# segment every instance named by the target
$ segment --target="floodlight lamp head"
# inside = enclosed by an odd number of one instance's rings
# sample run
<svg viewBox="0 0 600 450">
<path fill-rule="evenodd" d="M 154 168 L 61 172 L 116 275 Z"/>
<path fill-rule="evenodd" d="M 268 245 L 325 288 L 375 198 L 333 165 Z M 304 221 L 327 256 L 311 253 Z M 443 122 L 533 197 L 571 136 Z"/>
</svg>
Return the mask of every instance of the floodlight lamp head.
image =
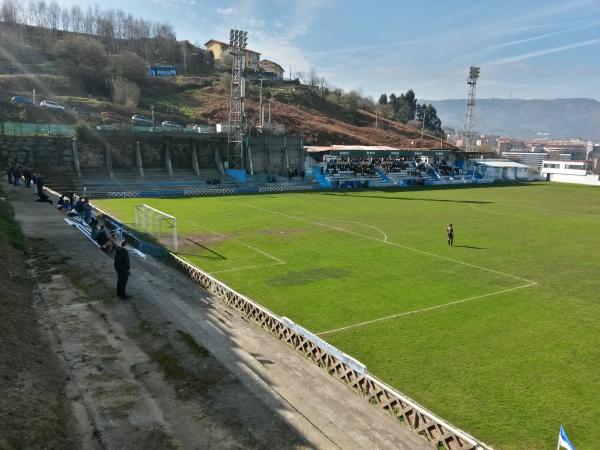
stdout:
<svg viewBox="0 0 600 450">
<path fill-rule="evenodd" d="M 469 78 L 472 80 L 476 80 L 479 78 L 480 74 L 480 67 L 475 66 L 471 66 L 470 69 L 469 74 Z"/>
</svg>

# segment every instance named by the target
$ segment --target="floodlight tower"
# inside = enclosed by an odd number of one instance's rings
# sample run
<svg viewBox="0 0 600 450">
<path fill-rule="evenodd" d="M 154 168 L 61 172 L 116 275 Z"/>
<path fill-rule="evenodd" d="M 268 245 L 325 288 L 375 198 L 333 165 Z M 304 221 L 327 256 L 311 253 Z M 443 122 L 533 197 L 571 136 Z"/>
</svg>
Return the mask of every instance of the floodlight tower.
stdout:
<svg viewBox="0 0 600 450">
<path fill-rule="evenodd" d="M 465 151 L 469 152 L 473 150 L 474 141 L 475 121 L 476 117 L 475 113 L 476 107 L 476 84 L 480 74 L 480 67 L 475 66 L 471 66 L 469 72 L 469 77 L 467 81 L 469 88 L 466 116 L 464 131 L 464 145 Z"/>
<path fill-rule="evenodd" d="M 232 58 L 232 71 L 230 97 L 229 119 L 228 140 L 228 162 L 230 168 L 243 169 L 243 100 L 245 93 L 245 85 L 243 77 L 244 61 L 244 50 L 247 44 L 247 32 L 239 30 L 233 29 L 230 32 L 230 47 L 229 52 Z"/>
</svg>

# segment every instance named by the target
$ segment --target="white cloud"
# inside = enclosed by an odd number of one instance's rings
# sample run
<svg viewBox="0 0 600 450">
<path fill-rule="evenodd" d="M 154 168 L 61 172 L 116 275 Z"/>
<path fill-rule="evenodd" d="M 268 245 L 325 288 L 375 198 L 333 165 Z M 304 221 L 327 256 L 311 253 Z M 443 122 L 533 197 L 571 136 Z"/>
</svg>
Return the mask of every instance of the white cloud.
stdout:
<svg viewBox="0 0 600 450">
<path fill-rule="evenodd" d="M 559 52 L 593 45 L 600 44 L 600 38 L 594 39 L 579 42 L 567 45 L 559 46 L 513 56 L 489 61 L 485 64 L 490 65 L 500 65 L 511 64 L 527 60 L 536 57 Z"/>
<path fill-rule="evenodd" d="M 295 73 L 299 71 L 308 72 L 313 66 L 308 55 L 297 45 L 297 40 L 310 32 L 312 25 L 322 10 L 337 0 L 276 0 L 276 7 L 285 12 L 269 19 L 259 13 L 261 5 L 255 0 L 238 0 L 231 9 L 231 14 L 222 14 L 218 8 L 217 11 L 223 20 L 213 31 L 217 37 L 222 36 L 228 36 L 229 29 L 235 26 L 248 32 L 248 48 L 260 52 L 262 59 L 270 59 L 281 65 L 286 72 L 285 76 L 289 76 L 289 67 Z"/>
<path fill-rule="evenodd" d="M 229 17 L 234 15 L 236 11 L 235 10 L 233 7 L 229 7 L 225 8 L 217 8 L 216 11 L 219 16 L 224 17 Z"/>
</svg>

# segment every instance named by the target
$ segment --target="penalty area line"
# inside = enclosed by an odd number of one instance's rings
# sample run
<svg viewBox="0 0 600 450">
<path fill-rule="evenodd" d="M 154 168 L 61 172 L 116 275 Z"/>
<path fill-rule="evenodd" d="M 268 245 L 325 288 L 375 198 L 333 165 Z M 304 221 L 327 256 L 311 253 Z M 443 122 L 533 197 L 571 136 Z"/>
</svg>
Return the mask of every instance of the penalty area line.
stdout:
<svg viewBox="0 0 600 450">
<path fill-rule="evenodd" d="M 405 312 L 386 316 L 371 320 L 358 323 L 321 332 L 316 334 L 317 336 L 321 336 L 351 329 L 366 326 L 371 324 L 404 316 L 412 315 L 446 307 L 493 296 L 511 292 L 522 289 L 528 288 L 537 285 L 537 282 L 531 282 L 527 284 L 490 293 L 454 301 L 443 304 L 433 306 Z"/>
<path fill-rule="evenodd" d="M 261 267 L 273 265 L 277 265 L 286 264 L 286 262 L 266 252 L 248 244 L 241 241 L 235 238 L 229 238 L 234 242 L 235 242 L 267 257 L 277 262 L 277 264 L 273 264 L 256 266 L 251 266 L 252 268 L 257 267 Z M 227 236 L 223 234 L 199 225 L 195 223 L 191 222 L 198 228 L 200 228 L 213 234 L 220 237 L 227 238 Z M 220 271 L 216 272 L 211 273 L 216 273 L 229 271 L 236 270 L 242 270 L 240 269 L 233 269 Z"/>
</svg>

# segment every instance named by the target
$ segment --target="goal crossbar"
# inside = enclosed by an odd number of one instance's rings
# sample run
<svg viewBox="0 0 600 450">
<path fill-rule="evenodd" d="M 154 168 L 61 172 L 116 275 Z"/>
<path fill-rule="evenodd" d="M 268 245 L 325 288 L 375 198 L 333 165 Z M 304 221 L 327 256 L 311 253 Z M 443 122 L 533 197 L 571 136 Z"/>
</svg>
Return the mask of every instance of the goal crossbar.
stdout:
<svg viewBox="0 0 600 450">
<path fill-rule="evenodd" d="M 177 220 L 175 216 L 166 213 L 146 204 L 142 204 L 140 205 L 135 205 L 134 223 L 137 227 L 142 226 L 141 231 L 159 238 L 164 237 L 161 223 L 165 222 L 169 224 L 169 229 L 168 234 L 172 236 L 172 248 L 176 253 L 178 250 Z M 156 222 L 160 225 L 155 226 Z"/>
</svg>

